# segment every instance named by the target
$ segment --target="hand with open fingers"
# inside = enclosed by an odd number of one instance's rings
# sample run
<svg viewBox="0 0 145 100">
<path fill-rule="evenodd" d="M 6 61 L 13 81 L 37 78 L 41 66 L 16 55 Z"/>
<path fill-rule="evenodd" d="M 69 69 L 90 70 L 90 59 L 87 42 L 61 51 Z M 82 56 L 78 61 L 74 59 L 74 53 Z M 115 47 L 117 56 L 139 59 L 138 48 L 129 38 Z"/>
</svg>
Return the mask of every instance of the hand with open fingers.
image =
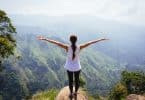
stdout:
<svg viewBox="0 0 145 100">
<path fill-rule="evenodd" d="M 37 39 L 39 40 L 43 40 L 46 39 L 42 36 L 37 36 Z"/>
</svg>

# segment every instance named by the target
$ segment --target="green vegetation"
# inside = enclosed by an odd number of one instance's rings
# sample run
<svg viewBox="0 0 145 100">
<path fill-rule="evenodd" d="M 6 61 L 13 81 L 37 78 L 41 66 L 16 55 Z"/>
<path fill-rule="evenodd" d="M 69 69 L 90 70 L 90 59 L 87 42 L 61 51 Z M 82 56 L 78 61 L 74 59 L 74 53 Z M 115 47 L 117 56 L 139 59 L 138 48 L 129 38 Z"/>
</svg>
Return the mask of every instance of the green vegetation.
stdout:
<svg viewBox="0 0 145 100">
<path fill-rule="evenodd" d="M 80 77 L 80 87 L 84 88 L 86 84 L 85 80 L 81 75 Z"/>
<path fill-rule="evenodd" d="M 41 92 L 39 92 L 34 95 L 33 94 L 32 100 L 55 100 L 56 97 L 58 93 L 58 90 L 54 89 L 50 89 L 52 90 Z"/>
<path fill-rule="evenodd" d="M 0 83 L 0 93 L 1 97 L 5 100 L 12 100 L 26 98 L 24 97 L 28 96 L 29 91 L 28 90 L 26 86 L 26 83 L 22 81 L 25 81 L 20 78 L 22 77 L 18 75 L 17 72 L 13 72 L 10 70 L 3 70 L 0 74 L 0 79 L 1 77 L 0 81 L 1 85 Z"/>
<path fill-rule="evenodd" d="M 123 85 L 121 83 L 117 83 L 114 87 L 112 91 L 111 92 L 111 96 L 110 94 L 109 100 L 121 100 L 127 96 L 127 88 Z"/>
<path fill-rule="evenodd" d="M 145 93 L 145 73 L 143 72 L 131 72 L 123 71 L 122 74 L 122 81 L 121 79 L 122 82 L 127 88 L 129 94 L 134 93 L 138 94 Z"/>
<path fill-rule="evenodd" d="M 12 24 L 10 19 L 4 11 L 0 10 L 0 70 L 2 70 L 2 62 L 4 58 L 8 58 L 9 56 L 14 54 L 14 49 L 16 45 L 16 42 L 14 38 L 13 33 L 16 33 L 16 31 L 13 25 Z"/>
<path fill-rule="evenodd" d="M 145 93 L 145 73 L 141 72 L 133 72 L 123 71 L 121 75 L 122 75 L 121 78 L 120 82 L 115 85 L 110 94 L 110 100 L 121 100 L 127 96 L 127 95 L 132 94 L 141 94 Z"/>
</svg>

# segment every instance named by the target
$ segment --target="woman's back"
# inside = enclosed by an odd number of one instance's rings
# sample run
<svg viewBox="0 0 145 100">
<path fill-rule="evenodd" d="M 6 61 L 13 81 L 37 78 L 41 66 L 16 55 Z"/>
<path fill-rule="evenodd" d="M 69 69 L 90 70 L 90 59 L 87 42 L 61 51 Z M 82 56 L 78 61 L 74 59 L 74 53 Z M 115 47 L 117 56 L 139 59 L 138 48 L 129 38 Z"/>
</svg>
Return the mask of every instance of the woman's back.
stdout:
<svg viewBox="0 0 145 100">
<path fill-rule="evenodd" d="M 80 60 L 79 58 L 80 48 L 79 46 L 76 46 L 75 54 L 75 58 L 73 59 L 72 60 L 73 56 L 72 58 L 73 54 L 73 51 L 71 46 L 68 47 L 67 57 L 65 65 L 65 68 L 70 71 L 77 71 L 81 69 Z"/>
</svg>

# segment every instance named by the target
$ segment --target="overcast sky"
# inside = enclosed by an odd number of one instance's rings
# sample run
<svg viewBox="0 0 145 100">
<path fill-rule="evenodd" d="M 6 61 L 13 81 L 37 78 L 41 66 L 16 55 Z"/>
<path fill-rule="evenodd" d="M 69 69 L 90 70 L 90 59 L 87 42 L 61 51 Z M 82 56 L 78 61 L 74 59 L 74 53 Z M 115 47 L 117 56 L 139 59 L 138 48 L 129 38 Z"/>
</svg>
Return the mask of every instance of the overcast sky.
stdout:
<svg viewBox="0 0 145 100">
<path fill-rule="evenodd" d="M 104 19 L 115 20 L 119 21 L 123 23 L 127 23 L 136 25 L 140 25 L 145 26 L 145 0 L 0 0 L 0 9 L 4 10 L 9 14 L 22 14 L 26 15 L 33 14 L 41 14 L 51 16 L 57 16 L 76 15 L 90 15 L 99 17 Z"/>
</svg>

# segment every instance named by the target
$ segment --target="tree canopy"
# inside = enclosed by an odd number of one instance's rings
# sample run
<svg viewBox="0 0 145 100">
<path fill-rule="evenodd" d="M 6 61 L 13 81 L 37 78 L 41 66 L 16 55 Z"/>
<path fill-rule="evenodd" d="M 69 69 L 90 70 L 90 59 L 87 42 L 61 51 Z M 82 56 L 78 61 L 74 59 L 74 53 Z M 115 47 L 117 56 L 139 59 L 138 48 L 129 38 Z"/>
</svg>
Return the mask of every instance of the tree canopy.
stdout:
<svg viewBox="0 0 145 100">
<path fill-rule="evenodd" d="M 16 45 L 16 41 L 14 37 L 14 33 L 16 33 L 16 29 L 15 28 L 12 24 L 10 19 L 4 11 L 0 10 L 0 67 L 4 58 L 8 58 L 9 56 L 14 54 L 14 49 Z"/>
</svg>

